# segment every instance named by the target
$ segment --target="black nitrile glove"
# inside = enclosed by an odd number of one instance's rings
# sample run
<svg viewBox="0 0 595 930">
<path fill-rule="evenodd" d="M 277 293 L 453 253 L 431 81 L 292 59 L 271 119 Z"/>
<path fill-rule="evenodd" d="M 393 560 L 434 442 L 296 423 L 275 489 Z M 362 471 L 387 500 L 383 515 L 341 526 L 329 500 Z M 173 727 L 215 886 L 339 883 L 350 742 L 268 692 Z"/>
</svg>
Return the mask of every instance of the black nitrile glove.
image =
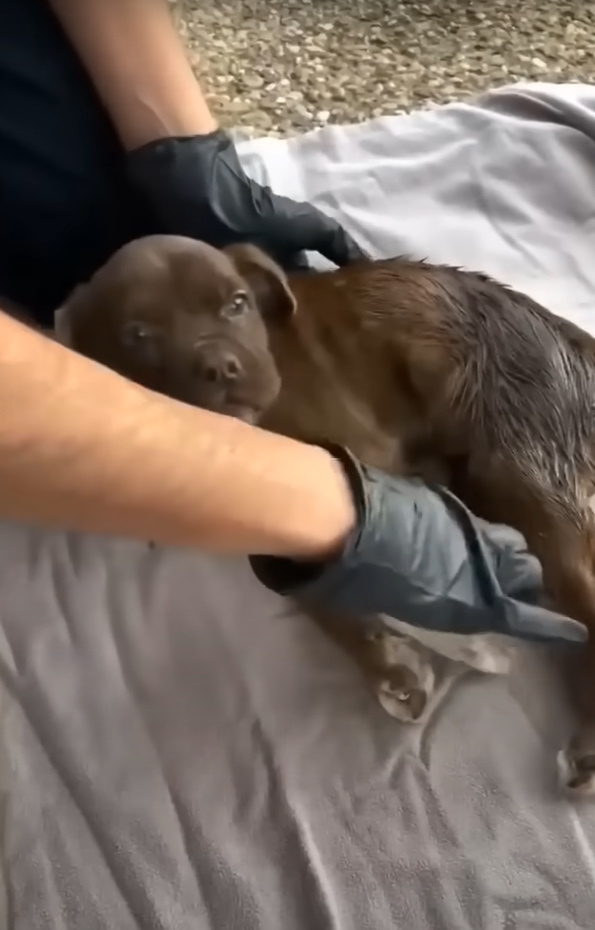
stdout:
<svg viewBox="0 0 595 930">
<path fill-rule="evenodd" d="M 438 631 L 467 634 L 494 632 L 532 641 L 585 642 L 587 630 L 580 624 L 544 607 L 540 563 L 528 552 L 521 536 L 509 528 L 490 525 L 475 517 L 455 496 L 443 488 L 431 488 L 417 480 L 392 478 L 377 470 L 360 465 L 346 450 L 328 446 L 344 467 L 352 488 L 359 513 L 358 527 L 338 560 L 324 564 L 306 563 L 268 556 L 251 556 L 251 565 L 260 582 L 277 593 L 298 597 L 303 602 L 359 616 L 381 613 L 419 627 Z"/>
<path fill-rule="evenodd" d="M 127 163 L 129 178 L 148 206 L 153 210 L 162 232 L 203 240 L 218 248 L 241 242 L 248 242 L 259 246 L 287 268 L 301 263 L 298 256 L 306 250 L 318 252 L 340 267 L 367 256 L 338 223 L 310 205 L 279 196 L 248 178 L 240 163 L 233 141 L 222 129 L 206 135 L 164 139 L 145 145 L 129 154 Z"/>
</svg>

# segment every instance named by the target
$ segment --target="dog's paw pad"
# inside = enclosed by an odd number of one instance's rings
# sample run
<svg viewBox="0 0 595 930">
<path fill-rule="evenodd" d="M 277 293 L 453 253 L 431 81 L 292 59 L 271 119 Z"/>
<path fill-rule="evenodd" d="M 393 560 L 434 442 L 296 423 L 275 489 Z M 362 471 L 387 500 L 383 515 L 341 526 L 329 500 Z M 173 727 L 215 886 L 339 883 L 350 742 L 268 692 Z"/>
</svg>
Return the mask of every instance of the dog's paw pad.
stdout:
<svg viewBox="0 0 595 930">
<path fill-rule="evenodd" d="M 423 689 L 415 687 L 395 687 L 388 678 L 377 682 L 376 693 L 380 704 L 388 714 L 404 723 L 418 723 L 427 705 L 428 697 Z"/>
<path fill-rule="evenodd" d="M 572 745 L 566 749 L 559 751 L 557 759 L 559 776 L 562 787 L 574 794 L 581 797 L 595 796 L 595 752 L 592 748 L 584 749 Z"/>
</svg>

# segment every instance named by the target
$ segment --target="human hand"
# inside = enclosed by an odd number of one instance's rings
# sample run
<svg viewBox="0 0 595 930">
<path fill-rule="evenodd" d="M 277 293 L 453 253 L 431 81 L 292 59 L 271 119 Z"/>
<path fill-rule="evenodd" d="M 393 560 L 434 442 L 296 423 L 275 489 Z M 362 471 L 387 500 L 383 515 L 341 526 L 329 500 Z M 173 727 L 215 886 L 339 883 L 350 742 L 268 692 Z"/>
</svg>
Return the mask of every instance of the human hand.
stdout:
<svg viewBox="0 0 595 930">
<path fill-rule="evenodd" d="M 305 251 L 316 251 L 340 267 L 367 256 L 337 222 L 310 205 L 277 195 L 248 178 L 241 165 L 233 141 L 222 129 L 204 135 L 165 139 L 150 143 L 128 154 L 128 169 L 130 180 L 155 212 L 164 232 L 201 239 L 218 248 L 241 242 L 249 242 L 259 246 L 285 267 L 301 264 L 298 256 Z"/>
<path fill-rule="evenodd" d="M 547 609 L 543 604 L 542 576 L 539 561 L 528 552 L 523 537 L 507 527 L 490 525 L 474 516 L 454 495 L 442 488 L 433 489 L 416 480 L 393 478 L 379 471 L 362 466 L 346 450 L 328 446 L 344 467 L 358 508 L 358 527 L 338 558 L 323 565 L 255 555 L 251 559 L 252 569 L 263 584 L 279 593 L 349 614 L 364 615 L 379 613 L 424 629 L 463 634 L 495 632 L 530 641 L 585 642 L 587 630 L 579 623 Z"/>
</svg>

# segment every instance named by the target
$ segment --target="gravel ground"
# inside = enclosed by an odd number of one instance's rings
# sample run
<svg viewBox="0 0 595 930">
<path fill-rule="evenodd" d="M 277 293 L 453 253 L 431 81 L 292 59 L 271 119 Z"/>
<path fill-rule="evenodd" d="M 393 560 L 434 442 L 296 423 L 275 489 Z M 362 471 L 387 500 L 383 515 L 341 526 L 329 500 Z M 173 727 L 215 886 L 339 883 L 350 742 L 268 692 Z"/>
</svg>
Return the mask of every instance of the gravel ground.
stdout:
<svg viewBox="0 0 595 930">
<path fill-rule="evenodd" d="M 195 67 L 207 91 L 214 111 L 225 125 L 252 134 L 287 135 L 330 122 L 349 122 L 439 104 L 516 80 L 589 81 L 595 75 L 595 2 L 580 0 L 310 0 L 180 0 L 179 21 Z"/>
</svg>

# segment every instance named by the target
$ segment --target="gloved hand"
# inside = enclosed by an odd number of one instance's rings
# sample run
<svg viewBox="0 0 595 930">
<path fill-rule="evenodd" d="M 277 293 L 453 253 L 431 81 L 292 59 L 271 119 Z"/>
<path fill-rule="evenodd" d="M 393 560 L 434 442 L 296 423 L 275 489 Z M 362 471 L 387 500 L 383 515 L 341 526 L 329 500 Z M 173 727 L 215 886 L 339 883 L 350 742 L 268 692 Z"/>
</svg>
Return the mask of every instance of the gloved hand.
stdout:
<svg viewBox="0 0 595 930">
<path fill-rule="evenodd" d="M 251 565 L 260 582 L 278 593 L 298 597 L 300 601 L 360 616 L 381 613 L 421 628 L 464 634 L 496 632 L 526 640 L 583 642 L 588 638 L 584 626 L 545 608 L 543 601 L 541 568 L 537 560 L 528 553 L 523 538 L 512 529 L 488 524 L 475 517 L 454 495 L 442 488 L 431 488 L 417 480 L 392 478 L 380 471 L 362 466 L 343 448 L 326 446 L 341 463 L 348 478 L 358 510 L 358 527 L 339 558 L 324 565 L 266 556 L 251 556 Z"/>
<path fill-rule="evenodd" d="M 162 232 L 200 239 L 220 248 L 234 243 L 249 242 L 262 248 L 286 268 L 303 263 L 295 259 L 305 250 L 318 252 L 340 267 L 367 256 L 338 223 L 310 205 L 279 196 L 248 178 L 241 165 L 232 139 L 221 129 L 206 135 L 165 139 L 147 144 L 129 154 L 127 164 L 129 178 L 154 213 Z"/>
</svg>

